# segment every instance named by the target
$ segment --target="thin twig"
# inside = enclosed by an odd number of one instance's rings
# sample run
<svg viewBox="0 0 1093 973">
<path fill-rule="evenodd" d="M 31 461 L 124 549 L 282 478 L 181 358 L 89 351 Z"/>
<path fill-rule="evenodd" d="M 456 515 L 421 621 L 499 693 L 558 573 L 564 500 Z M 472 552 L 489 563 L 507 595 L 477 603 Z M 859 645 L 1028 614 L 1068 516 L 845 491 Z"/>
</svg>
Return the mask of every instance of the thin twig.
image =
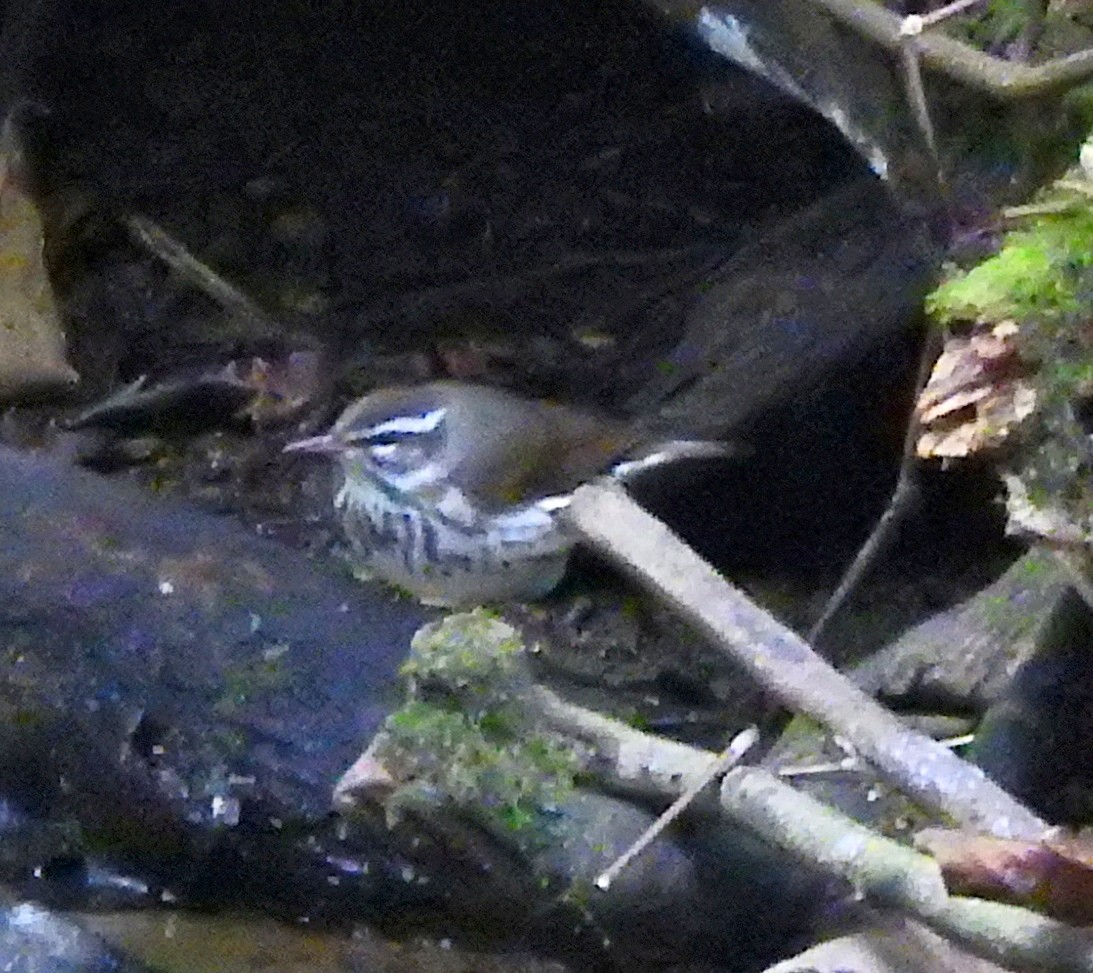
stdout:
<svg viewBox="0 0 1093 973">
<path fill-rule="evenodd" d="M 985 0 L 956 0 L 939 9 L 922 15 L 913 15 L 919 26 L 919 31 L 933 27 L 970 8 L 985 3 Z M 912 17 L 904 17 L 905 25 Z"/>
<path fill-rule="evenodd" d="M 939 190 L 944 191 L 946 179 L 939 151 L 934 127 L 929 110 L 921 73 L 917 38 L 913 36 L 905 36 L 900 48 L 905 93 L 918 129 L 928 153 L 934 165 L 935 175 Z"/>
<path fill-rule="evenodd" d="M 1002 218 L 1008 221 L 1012 221 L 1046 215 L 1057 215 L 1074 211 L 1080 208 L 1086 209 L 1088 204 L 1082 200 L 1074 199 L 1067 200 L 1056 200 L 1006 207 L 1001 212 Z"/>
<path fill-rule="evenodd" d="M 1076 192 L 1088 197 L 1093 196 L 1093 182 L 1086 180 L 1061 178 L 1054 184 L 1056 188 Z"/>
<path fill-rule="evenodd" d="M 821 614 L 807 634 L 808 644 L 817 644 L 828 625 L 845 603 L 884 548 L 893 537 L 901 519 L 912 506 L 917 495 L 917 463 L 916 448 L 920 427 L 917 409 L 913 409 L 908 421 L 903 441 L 900 466 L 895 489 L 887 506 L 875 527 L 844 574 Z M 916 404 L 928 380 L 941 347 L 941 333 L 932 327 L 924 341 L 917 372 L 914 399 Z"/>
<path fill-rule="evenodd" d="M 816 776 L 832 774 L 861 773 L 865 767 L 863 761 L 854 753 L 849 753 L 847 756 L 837 761 L 794 766 L 786 765 L 778 768 L 777 773 L 780 778 L 787 779 L 797 777 Z M 950 749 L 967 746 L 975 740 L 974 734 L 962 734 L 962 735 L 936 740 L 942 745 Z"/>
<path fill-rule="evenodd" d="M 622 871 L 685 810 L 690 806 L 701 791 L 711 782 L 734 766 L 758 739 L 757 727 L 751 726 L 737 735 L 703 776 L 693 781 L 687 788 L 653 823 L 645 832 L 605 870 L 595 880 L 594 885 L 605 892 Z"/>
<path fill-rule="evenodd" d="M 284 336 L 285 327 L 257 306 L 247 295 L 194 256 L 184 245 L 151 219 L 139 214 L 130 214 L 124 218 L 124 224 L 133 240 L 163 262 L 182 279 L 199 291 L 209 297 L 231 314 L 243 320 L 265 336 Z"/>
</svg>

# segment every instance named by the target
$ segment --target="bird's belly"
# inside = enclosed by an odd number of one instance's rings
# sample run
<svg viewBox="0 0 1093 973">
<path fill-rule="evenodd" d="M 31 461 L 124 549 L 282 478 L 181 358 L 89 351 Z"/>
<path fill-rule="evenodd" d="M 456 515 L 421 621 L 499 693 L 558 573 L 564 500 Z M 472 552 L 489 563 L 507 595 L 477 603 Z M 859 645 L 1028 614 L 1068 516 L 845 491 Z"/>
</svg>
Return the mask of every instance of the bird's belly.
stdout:
<svg viewBox="0 0 1093 973">
<path fill-rule="evenodd" d="M 382 491 L 343 491 L 338 495 L 344 526 L 356 563 L 367 572 L 410 593 L 425 604 L 455 607 L 540 598 L 549 593 L 562 579 L 573 542 L 549 513 L 530 506 L 470 523 L 459 523 L 418 507 L 409 507 Z"/>
</svg>

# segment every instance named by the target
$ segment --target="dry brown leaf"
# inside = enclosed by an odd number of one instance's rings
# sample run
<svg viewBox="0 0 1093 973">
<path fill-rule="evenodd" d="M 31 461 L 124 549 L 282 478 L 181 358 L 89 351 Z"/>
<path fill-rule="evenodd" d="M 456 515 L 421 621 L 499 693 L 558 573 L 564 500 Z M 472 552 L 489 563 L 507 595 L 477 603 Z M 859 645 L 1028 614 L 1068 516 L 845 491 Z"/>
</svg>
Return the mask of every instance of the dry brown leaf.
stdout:
<svg viewBox="0 0 1093 973">
<path fill-rule="evenodd" d="M 237 380 L 255 391 L 255 397 L 242 411 L 259 425 L 281 422 L 295 415 L 315 397 L 322 385 L 322 364 L 318 355 L 309 351 L 298 351 L 274 361 L 258 357 L 230 363 L 224 370 L 225 375 Z"/>
<path fill-rule="evenodd" d="M 916 835 L 916 845 L 937 859 L 950 892 L 969 894 L 1032 908 L 1062 920 L 1083 925 L 1093 923 L 1093 844 L 1088 837 L 1052 833 L 1037 841 L 1008 840 L 967 833 L 959 830 L 927 829 Z"/>
<path fill-rule="evenodd" d="M 917 403 L 921 431 L 916 451 L 920 458 L 964 458 L 999 448 L 1017 427 L 1035 409 L 1036 393 L 1024 377 L 1026 372 L 1016 345 L 1017 325 L 1007 321 L 965 337 L 953 337 L 948 340 Z"/>
</svg>

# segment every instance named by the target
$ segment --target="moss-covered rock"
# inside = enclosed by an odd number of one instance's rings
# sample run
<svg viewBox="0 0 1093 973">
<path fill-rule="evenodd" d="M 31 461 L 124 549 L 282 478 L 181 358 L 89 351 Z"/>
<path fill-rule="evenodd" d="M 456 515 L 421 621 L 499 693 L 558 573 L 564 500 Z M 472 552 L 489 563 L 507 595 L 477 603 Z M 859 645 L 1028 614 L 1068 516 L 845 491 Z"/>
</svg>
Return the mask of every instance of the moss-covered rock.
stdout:
<svg viewBox="0 0 1093 973">
<path fill-rule="evenodd" d="M 1084 300 L 1088 300 L 1093 273 L 1093 210 L 1084 199 L 1076 201 L 1073 209 L 1039 217 L 1025 226 L 1006 235 L 1003 246 L 997 254 L 968 271 L 954 276 L 928 297 L 927 306 L 934 319 L 944 324 L 960 321 L 995 323 L 1012 319 L 1023 320 L 1032 317 L 1053 317 L 1077 311 Z"/>
<path fill-rule="evenodd" d="M 1032 204 L 1021 209 L 1026 221 L 1006 234 L 998 254 L 951 278 L 930 296 L 926 305 L 936 320 L 945 325 L 969 323 L 974 327 L 1011 321 L 1023 373 L 1034 392 L 1035 410 L 1023 419 L 1021 434 L 1004 459 L 1011 529 L 1033 539 L 1050 536 L 1055 544 L 1065 535 L 1086 546 L 1093 537 L 1093 451 L 1087 429 L 1093 395 L 1093 246 L 1093 180 L 1086 171 L 1093 146 L 1088 140 L 1081 156 L 1082 166 L 1073 168 L 1065 178 L 1046 188 Z M 980 381 L 999 384 L 1005 378 L 984 362 Z"/>
<path fill-rule="evenodd" d="M 404 808 L 419 808 L 424 795 L 435 804 L 451 804 L 455 810 L 472 818 L 502 840 L 526 852 L 538 849 L 553 838 L 552 824 L 559 804 L 572 793 L 579 762 L 569 745 L 536 725 L 523 701 L 530 684 L 523 644 L 516 630 L 483 610 L 451 616 L 422 628 L 413 639 L 411 655 L 402 668 L 408 691 L 408 701 L 387 719 L 381 758 L 400 783 L 384 803 L 389 815 L 397 818 Z"/>
</svg>

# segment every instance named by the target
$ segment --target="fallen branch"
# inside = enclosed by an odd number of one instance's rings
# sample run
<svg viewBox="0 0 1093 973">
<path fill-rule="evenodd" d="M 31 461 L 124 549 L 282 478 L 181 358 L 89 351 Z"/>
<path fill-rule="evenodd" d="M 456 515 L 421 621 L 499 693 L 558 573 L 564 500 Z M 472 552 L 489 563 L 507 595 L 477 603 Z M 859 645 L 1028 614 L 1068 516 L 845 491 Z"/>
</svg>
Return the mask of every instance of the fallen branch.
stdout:
<svg viewBox="0 0 1093 973">
<path fill-rule="evenodd" d="M 547 727 L 557 733 L 586 745 L 590 750 L 593 764 L 585 769 L 604 781 L 612 788 L 633 797 L 648 800 L 674 800 L 707 779 L 719 760 L 716 753 L 646 733 L 599 713 L 566 701 L 547 688 L 536 685 L 530 688 L 528 703 Z"/>
<path fill-rule="evenodd" d="M 968 86 L 1007 101 L 1016 100 L 1063 92 L 1093 76 L 1093 50 L 1082 51 L 1035 66 L 1003 60 L 981 52 L 955 39 L 938 32 L 925 32 L 916 38 L 918 52 L 927 66 Z M 871 0 L 808 0 L 812 5 L 822 10 L 842 25 L 894 53 L 898 53 L 904 42 L 904 20 Z"/>
<path fill-rule="evenodd" d="M 898 908 L 942 935 L 955 940 L 982 957 L 1015 969 L 1093 973 L 1093 933 L 1022 908 L 948 893 L 938 861 L 903 844 L 877 834 L 838 811 L 806 795 L 761 768 L 733 768 L 726 773 L 719 794 L 719 808 L 728 825 L 743 826 L 756 835 L 847 883 L 874 904 Z M 598 743 L 619 752 L 640 750 L 654 764 L 665 767 L 684 756 L 681 765 L 691 770 L 704 765 L 711 770 L 719 761 L 718 755 L 652 736 L 574 705 L 567 713 L 581 726 L 595 726 Z M 614 776 L 630 779 L 632 768 Z"/>
<path fill-rule="evenodd" d="M 258 335 L 276 337 L 285 335 L 285 327 L 264 311 L 241 290 L 194 256 L 184 245 L 153 220 L 140 214 L 133 213 L 123 218 L 123 222 L 132 240 L 160 260 L 181 279 L 218 304 L 227 312 L 252 327 Z"/>
<path fill-rule="evenodd" d="M 1018 908 L 949 896 L 938 861 L 899 842 L 879 835 L 838 811 L 800 793 L 765 770 L 739 767 L 727 771 L 716 799 L 703 800 L 702 814 L 708 820 L 719 815 L 726 828 L 743 828 L 848 884 L 878 905 L 895 906 L 996 962 L 1019 959 L 1021 968 L 1093 971 L 1093 936 Z M 641 732 L 618 721 L 565 702 L 546 689 L 524 681 L 519 656 L 506 656 L 516 669 L 501 668 L 501 693 L 511 706 L 518 692 L 521 710 L 532 724 L 544 724 L 553 733 L 576 741 L 583 769 L 613 789 L 639 787 L 646 796 L 675 801 L 674 806 L 595 882 L 603 890 L 656 835 L 687 801 L 738 758 L 755 736 L 753 727 L 738 735 L 721 755 Z M 482 812 L 484 803 L 479 794 L 414 789 L 423 782 L 411 765 L 385 766 L 383 754 L 392 743 L 387 730 L 382 730 L 335 788 L 335 806 L 345 813 L 364 801 L 401 813 L 424 799 L 425 811 L 435 810 L 437 800 L 454 799 L 472 823 L 464 826 L 457 815 L 443 815 L 435 826 L 464 848 L 478 846 L 466 828 L 481 827 L 502 843 L 513 841 L 511 823 L 498 830 L 496 819 Z M 507 640 L 512 630 L 501 623 L 490 622 L 492 634 Z M 482 645 L 477 642 L 471 671 L 479 671 Z M 409 789 L 401 788 L 400 779 L 409 768 Z M 457 651 L 467 656 L 463 642 Z"/>
<path fill-rule="evenodd" d="M 851 743 L 879 772 L 919 802 L 970 828 L 1001 837 L 1039 837 L 1047 825 L 982 773 L 940 744 L 902 725 L 896 718 L 818 656 L 807 643 L 754 604 L 683 543 L 667 527 L 631 500 L 620 486 L 593 484 L 578 489 L 568 512 L 570 521 L 590 544 L 621 565 L 659 595 L 793 710 L 808 714 Z"/>
<path fill-rule="evenodd" d="M 882 905 L 897 906 L 917 916 L 928 919 L 944 909 L 949 897 L 938 862 L 890 838 L 885 838 L 834 809 L 797 790 L 759 768 L 737 768 L 729 771 L 721 784 L 720 805 L 730 819 L 743 825 L 765 840 L 849 882 L 855 891 Z"/>
<path fill-rule="evenodd" d="M 1088 928 L 1077 928 L 1017 906 L 962 896 L 951 896 L 945 908 L 926 922 L 934 930 L 955 940 L 969 949 L 1010 969 L 1026 971 L 1077 971 L 1088 973 L 1093 970 L 1093 936 Z"/>
<path fill-rule="evenodd" d="M 991 961 L 1019 969 L 1093 973 L 1093 934 L 1020 907 L 949 894 L 936 860 L 894 840 L 883 837 L 759 768 L 735 768 L 726 772 L 719 794 L 719 808 L 728 826 L 740 826 L 842 880 L 876 905 L 895 907 Z M 638 731 L 615 720 L 565 702 L 554 708 L 555 697 L 546 690 L 538 690 L 532 704 L 580 738 L 593 743 L 604 754 L 624 755 L 620 766 L 600 768 L 611 783 L 640 781 L 661 788 L 660 797 L 678 794 L 689 777 L 692 791 L 700 780 L 693 775 L 707 776 L 734 755 L 719 755 Z M 660 768 L 653 776 L 642 775 L 639 764 Z M 675 763 L 681 772 L 673 779 L 664 773 Z"/>
</svg>

